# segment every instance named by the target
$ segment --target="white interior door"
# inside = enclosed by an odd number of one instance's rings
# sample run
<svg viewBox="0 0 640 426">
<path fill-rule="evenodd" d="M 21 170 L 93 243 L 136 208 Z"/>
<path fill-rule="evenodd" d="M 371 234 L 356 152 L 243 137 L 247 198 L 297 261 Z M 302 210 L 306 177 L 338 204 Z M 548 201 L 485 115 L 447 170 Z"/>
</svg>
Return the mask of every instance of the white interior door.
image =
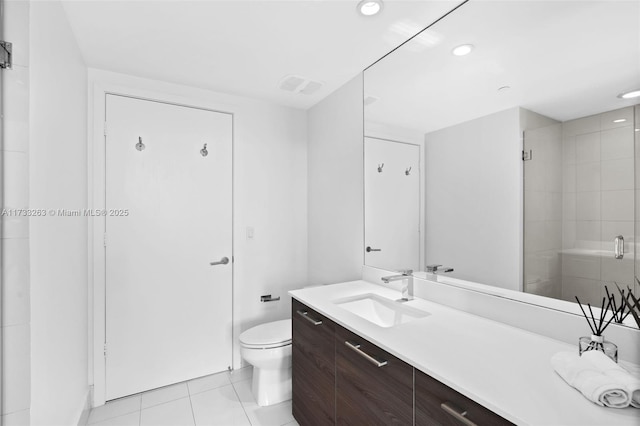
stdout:
<svg viewBox="0 0 640 426">
<path fill-rule="evenodd" d="M 115 95 L 107 95 L 106 108 L 106 334 L 106 400 L 113 399 L 224 370 L 232 363 L 232 115 Z M 226 256 L 230 263 L 211 266 L 210 262 L 219 260 Z M 201 155 L 205 143 L 208 156 Z"/>
<path fill-rule="evenodd" d="M 365 265 L 391 270 L 408 269 L 419 270 L 420 262 L 420 147 L 416 145 L 366 137 L 364 150 L 365 210 Z"/>
</svg>

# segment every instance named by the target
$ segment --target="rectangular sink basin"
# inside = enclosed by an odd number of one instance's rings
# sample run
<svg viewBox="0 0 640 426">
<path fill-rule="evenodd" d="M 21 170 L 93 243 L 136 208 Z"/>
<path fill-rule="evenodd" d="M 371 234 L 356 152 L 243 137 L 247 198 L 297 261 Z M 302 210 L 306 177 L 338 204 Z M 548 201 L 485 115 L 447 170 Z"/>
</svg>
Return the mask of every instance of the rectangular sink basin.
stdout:
<svg viewBox="0 0 640 426">
<path fill-rule="evenodd" d="M 333 303 L 350 312 L 381 327 L 387 328 L 405 323 L 432 315 L 429 313 L 403 304 L 403 303 L 385 298 L 374 294 L 363 294 L 333 301 Z"/>
</svg>

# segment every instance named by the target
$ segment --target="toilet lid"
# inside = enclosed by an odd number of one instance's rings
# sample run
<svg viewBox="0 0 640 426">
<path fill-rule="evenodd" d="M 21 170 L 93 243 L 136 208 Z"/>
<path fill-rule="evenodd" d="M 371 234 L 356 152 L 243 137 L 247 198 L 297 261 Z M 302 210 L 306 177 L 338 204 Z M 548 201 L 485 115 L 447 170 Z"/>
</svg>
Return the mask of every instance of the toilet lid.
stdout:
<svg viewBox="0 0 640 426">
<path fill-rule="evenodd" d="M 240 342 L 245 345 L 254 347 L 258 346 L 270 346 L 279 344 L 282 345 L 290 343 L 292 338 L 291 325 L 291 319 L 284 320 L 276 321 L 258 325 L 243 332 L 239 337 Z"/>
</svg>

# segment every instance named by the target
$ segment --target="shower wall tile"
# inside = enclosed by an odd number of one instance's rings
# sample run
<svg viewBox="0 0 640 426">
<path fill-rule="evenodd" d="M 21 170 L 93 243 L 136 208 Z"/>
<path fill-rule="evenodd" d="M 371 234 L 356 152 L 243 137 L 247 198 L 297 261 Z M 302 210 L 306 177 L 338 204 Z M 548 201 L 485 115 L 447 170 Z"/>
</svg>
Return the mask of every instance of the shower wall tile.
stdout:
<svg viewBox="0 0 640 426">
<path fill-rule="evenodd" d="M 600 114 L 601 125 L 601 130 L 624 127 L 629 125 L 629 124 L 633 123 L 634 108 L 632 106 L 623 108 L 616 110 L 607 112 Z M 626 120 L 618 123 L 613 122 L 616 120 Z"/>
<path fill-rule="evenodd" d="M 603 131 L 601 134 L 601 156 L 602 160 L 607 160 L 625 158 L 633 158 L 634 154 L 634 146 L 633 135 L 634 131 L 633 126 L 627 125 L 628 126 Z"/>
<path fill-rule="evenodd" d="M 4 83 L 3 105 L 4 117 L 4 131 L 3 150 L 10 151 L 27 152 L 28 148 L 29 128 L 28 130 L 29 110 L 29 68 L 21 66 L 14 66 L 11 72 L 3 73 Z"/>
<path fill-rule="evenodd" d="M 576 171 L 577 169 L 576 164 L 569 164 L 563 167 L 563 192 L 576 192 Z"/>
<path fill-rule="evenodd" d="M 553 221 L 561 221 L 563 214 L 563 197 L 561 192 L 547 192 L 545 199 L 546 206 L 545 207 L 545 219 Z"/>
<path fill-rule="evenodd" d="M 545 219 L 546 201 L 547 193 L 542 191 L 528 191 L 525 206 L 525 217 L 527 221 L 540 221 Z"/>
<path fill-rule="evenodd" d="M 608 221 L 634 221 L 634 190 L 623 190 L 621 191 L 606 191 L 602 192 L 602 219 Z"/>
<path fill-rule="evenodd" d="M 30 318 L 29 267 L 29 243 L 28 239 L 5 239 L 3 242 L 2 261 L 3 265 L 2 280 L 4 286 L 3 291 L 2 322 L 3 326 L 17 325 L 29 323 Z"/>
<path fill-rule="evenodd" d="M 544 221 L 526 221 L 524 240 L 525 238 L 525 251 L 528 253 L 532 253 L 544 250 L 545 242 L 545 225 Z"/>
<path fill-rule="evenodd" d="M 576 243 L 577 222 L 575 221 L 563 221 L 562 238 L 562 248 L 566 249 L 575 247 Z"/>
<path fill-rule="evenodd" d="M 593 192 L 578 192 L 576 196 L 577 198 L 577 212 L 576 214 L 577 220 L 600 220 L 601 216 L 600 211 L 601 193 L 595 191 Z"/>
<path fill-rule="evenodd" d="M 16 326 L 9 326 L 3 327 L 4 350 L 3 369 L 4 391 L 2 395 L 3 399 L 3 414 L 7 414 L 30 408 L 30 333 L 28 323 Z"/>
<path fill-rule="evenodd" d="M 579 135 L 576 136 L 576 162 L 579 163 L 600 161 L 600 132 L 595 133 L 591 133 Z"/>
<path fill-rule="evenodd" d="M 587 163 L 579 163 L 576 167 L 576 188 L 578 192 L 587 191 L 600 191 L 601 187 L 601 167 L 600 162 L 591 162 Z"/>
<path fill-rule="evenodd" d="M 29 202 L 28 197 L 29 191 L 28 184 L 29 180 L 28 171 L 28 158 L 26 153 L 22 152 L 16 152 L 8 151 L 4 153 L 4 168 L 3 172 L 4 192 L 4 207 L 7 209 L 22 209 L 28 207 Z"/>
<path fill-rule="evenodd" d="M 563 220 L 566 221 L 576 221 L 576 193 L 568 192 L 563 194 L 562 200 Z"/>
<path fill-rule="evenodd" d="M 609 160 L 601 162 L 601 188 L 603 191 L 616 190 L 634 190 L 634 159 L 632 158 L 626 158 L 614 160 Z"/>
<path fill-rule="evenodd" d="M 576 160 L 576 136 L 565 136 L 563 139 L 563 144 L 562 161 L 564 165 L 575 164 Z"/>
<path fill-rule="evenodd" d="M 562 222 L 559 220 L 548 220 L 544 222 L 545 224 L 545 234 L 544 243 L 542 249 L 547 251 L 552 250 L 560 250 L 562 243 Z"/>
<path fill-rule="evenodd" d="M 594 249 L 599 250 L 601 245 L 601 226 L 600 221 L 576 221 L 576 247 Z"/>
<path fill-rule="evenodd" d="M 563 123 L 563 136 L 572 136 L 596 132 L 600 130 L 600 117 L 597 115 L 595 115 L 568 121 Z"/>
<path fill-rule="evenodd" d="M 29 235 L 28 218 L 23 216 L 6 216 L 2 217 L 2 221 L 3 239 L 22 238 L 28 238 Z"/>
</svg>

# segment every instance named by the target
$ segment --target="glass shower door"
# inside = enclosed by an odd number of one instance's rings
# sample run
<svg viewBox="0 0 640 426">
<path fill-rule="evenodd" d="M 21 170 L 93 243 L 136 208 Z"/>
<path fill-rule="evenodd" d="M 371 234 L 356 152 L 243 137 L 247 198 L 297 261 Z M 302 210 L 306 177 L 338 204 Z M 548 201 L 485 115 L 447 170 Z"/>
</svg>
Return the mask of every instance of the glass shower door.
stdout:
<svg viewBox="0 0 640 426">
<path fill-rule="evenodd" d="M 638 290 L 635 280 L 635 238 L 637 217 L 635 213 L 636 192 L 634 135 L 635 131 L 634 107 L 627 107 L 535 129 L 526 130 L 524 144 L 524 291 L 575 302 L 577 296 L 582 303 L 600 306 L 607 292 L 618 294 L 616 286 Z"/>
</svg>

